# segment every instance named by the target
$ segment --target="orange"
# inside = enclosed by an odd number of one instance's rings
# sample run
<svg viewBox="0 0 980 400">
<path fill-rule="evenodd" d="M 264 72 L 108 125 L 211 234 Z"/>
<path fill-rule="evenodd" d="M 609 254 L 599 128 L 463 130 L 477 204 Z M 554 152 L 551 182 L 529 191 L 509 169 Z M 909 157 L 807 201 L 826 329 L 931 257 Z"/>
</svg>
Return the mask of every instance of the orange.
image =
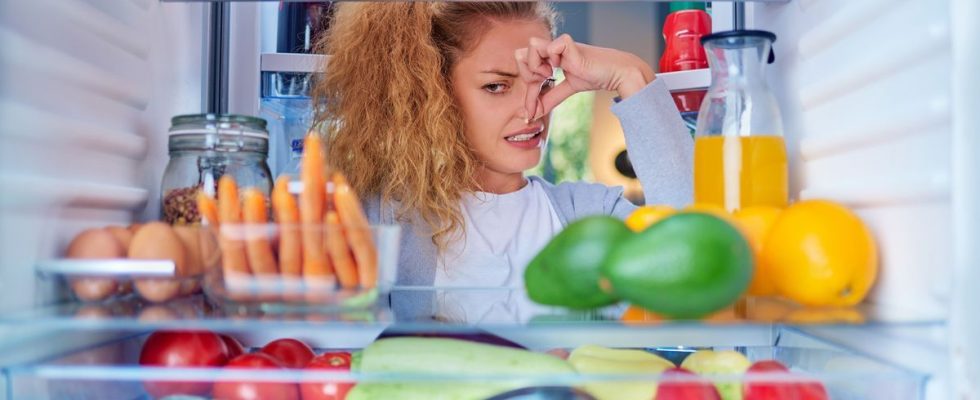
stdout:
<svg viewBox="0 0 980 400">
<path fill-rule="evenodd" d="M 741 230 L 741 227 L 736 224 L 731 213 L 730 213 L 720 206 L 709 203 L 692 203 L 685 208 L 684 211 L 700 212 L 716 216 L 735 226 Z"/>
<path fill-rule="evenodd" d="M 673 207 L 665 205 L 646 205 L 638 208 L 631 213 L 625 220 L 625 224 L 634 232 L 639 232 L 644 230 L 655 223 L 677 212 Z"/>
<path fill-rule="evenodd" d="M 646 310 L 640 307 L 631 304 L 620 318 L 621 321 L 628 324 L 650 324 L 664 319 L 664 318 L 655 313 Z"/>
<path fill-rule="evenodd" d="M 784 210 L 771 229 L 762 250 L 762 257 L 768 265 L 774 283 L 779 294 L 806 306 L 850 306 L 862 302 L 876 279 L 878 264 L 876 245 L 871 233 L 859 217 L 845 207 L 834 202 L 822 200 L 809 200 L 797 203 Z"/>
<path fill-rule="evenodd" d="M 754 206 L 744 208 L 735 212 L 733 216 L 740 228 L 752 247 L 755 267 L 752 280 L 747 292 L 751 295 L 772 295 L 776 293 L 775 285 L 772 281 L 770 268 L 767 262 L 761 257 L 763 245 L 783 209 L 770 206 Z"/>
</svg>

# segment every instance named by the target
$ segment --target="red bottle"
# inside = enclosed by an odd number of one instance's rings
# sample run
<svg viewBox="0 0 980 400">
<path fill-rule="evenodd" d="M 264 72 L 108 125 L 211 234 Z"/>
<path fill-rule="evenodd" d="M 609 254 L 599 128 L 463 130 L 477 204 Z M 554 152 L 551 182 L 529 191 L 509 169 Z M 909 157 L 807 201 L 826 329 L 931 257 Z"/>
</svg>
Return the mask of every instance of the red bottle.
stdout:
<svg viewBox="0 0 980 400">
<path fill-rule="evenodd" d="M 700 38 L 711 33 L 711 18 L 705 10 L 705 2 L 681 2 L 671 4 L 670 13 L 665 20 L 663 34 L 666 44 L 659 67 L 661 73 L 708 68 L 707 58 L 704 50 L 700 43 Z M 671 93 L 680 112 L 698 112 L 706 90 L 694 90 L 696 91 L 679 92 Z"/>
</svg>

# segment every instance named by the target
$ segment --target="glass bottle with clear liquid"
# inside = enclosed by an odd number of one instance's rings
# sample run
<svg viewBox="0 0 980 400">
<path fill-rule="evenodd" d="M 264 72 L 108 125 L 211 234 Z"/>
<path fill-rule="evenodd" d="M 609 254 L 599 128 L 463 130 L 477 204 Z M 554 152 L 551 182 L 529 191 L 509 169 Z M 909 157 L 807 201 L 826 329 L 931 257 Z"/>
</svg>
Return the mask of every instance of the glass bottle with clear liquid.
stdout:
<svg viewBox="0 0 980 400">
<path fill-rule="evenodd" d="M 786 206 L 788 199 L 788 183 L 787 160 L 780 111 L 765 81 L 764 72 L 775 37 L 774 33 L 763 31 L 740 30 L 715 33 L 701 38 L 708 58 L 712 81 L 700 109 L 695 135 L 694 178 L 694 202 L 717 205 L 729 211 L 751 206 Z"/>
</svg>

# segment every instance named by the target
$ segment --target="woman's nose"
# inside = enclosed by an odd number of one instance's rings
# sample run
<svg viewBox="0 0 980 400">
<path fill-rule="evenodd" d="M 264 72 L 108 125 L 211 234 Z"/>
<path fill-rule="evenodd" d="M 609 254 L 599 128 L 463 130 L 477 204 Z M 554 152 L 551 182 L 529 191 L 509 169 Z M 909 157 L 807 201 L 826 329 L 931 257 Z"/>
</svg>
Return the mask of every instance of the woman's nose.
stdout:
<svg viewBox="0 0 980 400">
<path fill-rule="evenodd" d="M 513 106 L 516 111 L 516 117 L 525 122 L 530 117 L 528 109 L 527 111 L 525 102 L 528 89 L 528 84 L 521 80 L 518 80 L 514 87 L 514 94 L 510 100 L 514 103 Z"/>
</svg>

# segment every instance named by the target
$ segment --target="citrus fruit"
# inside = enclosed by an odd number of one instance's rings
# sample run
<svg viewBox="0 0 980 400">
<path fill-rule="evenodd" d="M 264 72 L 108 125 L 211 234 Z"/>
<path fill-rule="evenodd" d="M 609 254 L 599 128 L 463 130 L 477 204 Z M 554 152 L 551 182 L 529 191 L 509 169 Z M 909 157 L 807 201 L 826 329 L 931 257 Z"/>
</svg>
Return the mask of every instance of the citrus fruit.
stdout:
<svg viewBox="0 0 980 400">
<path fill-rule="evenodd" d="M 615 303 L 617 299 L 599 288 L 600 266 L 612 249 L 633 233 L 619 219 L 607 216 L 591 216 L 572 222 L 549 242 L 530 262 L 524 274 L 525 285 L 530 298 L 537 303 L 581 309 L 593 308 Z"/>
<path fill-rule="evenodd" d="M 755 206 L 743 208 L 733 213 L 733 217 L 751 245 L 755 262 L 754 274 L 747 293 L 751 295 L 772 295 L 776 292 L 774 283 L 772 281 L 770 268 L 765 259 L 761 257 L 762 249 L 772 227 L 782 211 L 781 208 L 769 206 Z"/>
<path fill-rule="evenodd" d="M 639 232 L 670 215 L 676 212 L 675 208 L 665 205 L 644 205 L 633 211 L 625 220 L 626 226 L 635 232 Z"/>
<path fill-rule="evenodd" d="M 675 318 L 694 318 L 703 316 L 731 304 L 743 293 L 752 276 L 752 261 L 751 250 L 745 239 L 733 225 L 713 215 L 695 212 L 683 212 L 671 216 L 643 231 L 627 238 L 613 249 L 601 270 L 602 276 L 607 279 L 615 294 L 649 311 Z"/>
<path fill-rule="evenodd" d="M 766 260 L 774 283 L 779 294 L 807 306 L 850 306 L 861 302 L 867 294 L 876 278 L 878 263 L 876 246 L 871 233 L 859 217 L 843 206 L 830 201 L 820 200 L 809 200 L 796 203 L 785 210 L 774 224 L 763 247 L 762 257 Z"/>
</svg>

